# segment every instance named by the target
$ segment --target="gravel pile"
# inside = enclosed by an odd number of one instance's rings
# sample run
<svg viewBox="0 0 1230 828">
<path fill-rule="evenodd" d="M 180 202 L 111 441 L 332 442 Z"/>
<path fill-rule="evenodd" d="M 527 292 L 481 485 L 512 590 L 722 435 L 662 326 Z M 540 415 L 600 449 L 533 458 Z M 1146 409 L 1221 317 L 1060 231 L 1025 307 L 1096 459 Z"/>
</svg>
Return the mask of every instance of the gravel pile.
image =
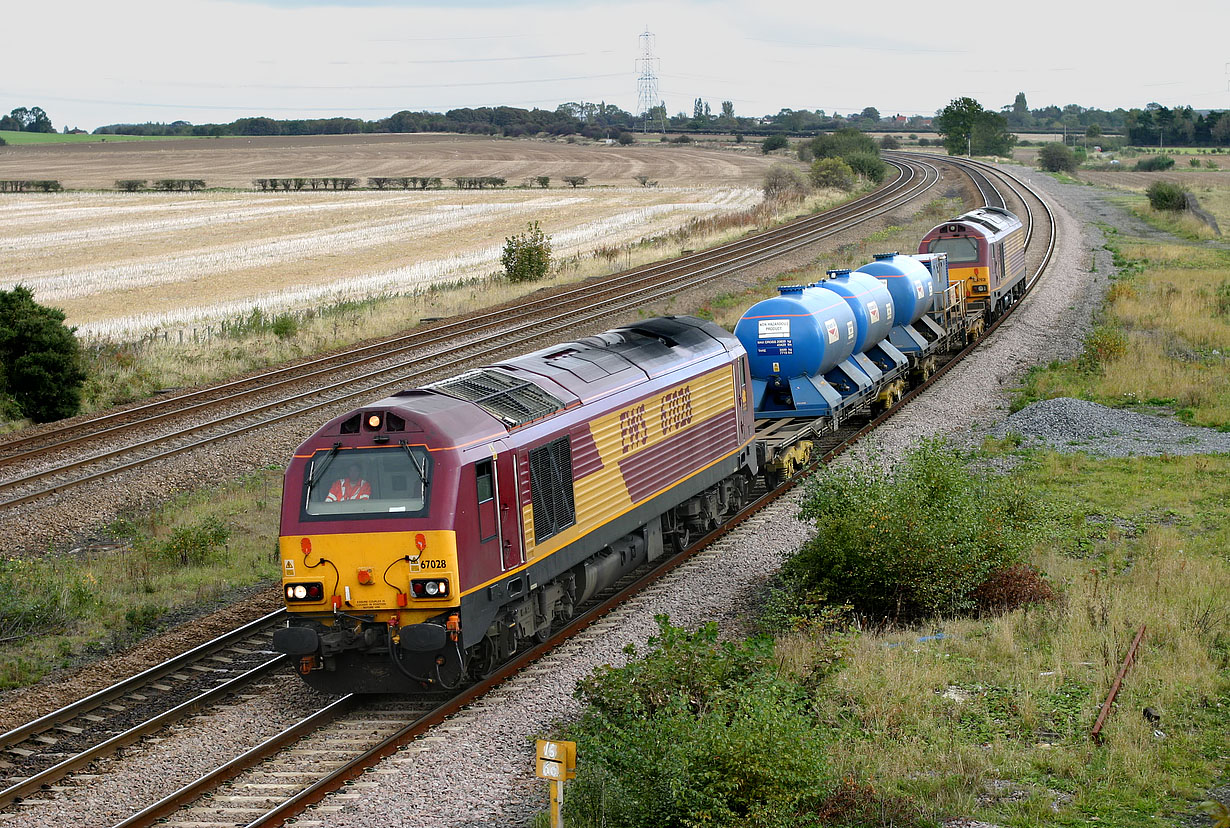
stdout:
<svg viewBox="0 0 1230 828">
<path fill-rule="evenodd" d="M 1046 446 L 1065 453 L 1080 452 L 1106 457 L 1181 455 L 1230 452 L 1230 434 L 1182 424 L 1168 418 L 1112 408 L 1088 401 L 1069 398 L 1056 398 L 1035 403 L 1012 415 L 990 431 L 995 436 L 1021 435 L 1027 445 Z"/>
</svg>

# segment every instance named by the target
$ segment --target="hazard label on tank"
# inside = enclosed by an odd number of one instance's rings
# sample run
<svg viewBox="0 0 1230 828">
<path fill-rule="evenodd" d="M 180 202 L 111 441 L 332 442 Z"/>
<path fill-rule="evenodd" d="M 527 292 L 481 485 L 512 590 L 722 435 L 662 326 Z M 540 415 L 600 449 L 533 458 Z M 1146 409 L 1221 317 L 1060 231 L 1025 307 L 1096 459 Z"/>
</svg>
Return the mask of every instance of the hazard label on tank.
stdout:
<svg viewBox="0 0 1230 828">
<path fill-rule="evenodd" d="M 917 298 L 921 299 L 924 298 L 924 285 L 921 281 L 916 284 L 916 290 Z"/>
<path fill-rule="evenodd" d="M 837 342 L 839 338 L 839 329 L 835 319 L 830 319 L 825 322 L 828 335 L 828 343 L 832 344 Z"/>
<path fill-rule="evenodd" d="M 759 320 L 758 325 L 758 338 L 765 339 L 788 338 L 790 335 L 790 321 L 787 319 L 771 319 L 769 320 Z"/>
<path fill-rule="evenodd" d="M 871 323 L 878 323 L 880 318 L 878 303 L 872 301 L 867 303 L 867 307 Z"/>
<path fill-rule="evenodd" d="M 852 341 L 855 337 L 855 325 L 854 321 L 847 321 L 847 338 Z"/>
</svg>

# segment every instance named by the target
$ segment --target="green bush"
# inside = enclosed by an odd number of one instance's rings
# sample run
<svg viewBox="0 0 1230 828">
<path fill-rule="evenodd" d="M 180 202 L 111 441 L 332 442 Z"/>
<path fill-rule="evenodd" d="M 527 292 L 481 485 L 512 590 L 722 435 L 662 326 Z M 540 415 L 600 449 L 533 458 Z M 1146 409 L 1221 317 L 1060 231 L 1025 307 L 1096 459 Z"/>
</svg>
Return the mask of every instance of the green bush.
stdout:
<svg viewBox="0 0 1230 828">
<path fill-rule="evenodd" d="M 1069 147 L 1060 142 L 1048 142 L 1040 149 L 1038 157 L 1040 167 L 1044 170 L 1051 172 L 1075 172 L 1077 168 L 1077 160 L 1075 155 Z"/>
<path fill-rule="evenodd" d="M 1141 159 L 1137 161 L 1134 167 L 1134 171 L 1161 171 L 1170 169 L 1174 166 L 1175 162 L 1172 157 L 1164 155 L 1159 155 Z"/>
<path fill-rule="evenodd" d="M 618 136 L 617 140 L 620 145 L 628 146 L 634 144 L 636 140 L 634 135 L 628 132 L 621 132 Z"/>
<path fill-rule="evenodd" d="M 847 467 L 828 467 L 809 482 L 800 517 L 815 524 L 818 533 L 783 567 L 783 577 L 800 593 L 832 602 L 850 602 L 859 613 L 904 621 L 972 609 L 974 592 L 992 572 L 1019 561 L 1030 539 L 1034 502 L 1008 480 L 973 469 L 956 449 L 939 439 L 921 441 L 888 470 L 870 460 Z"/>
<path fill-rule="evenodd" d="M 298 321 L 292 314 L 281 314 L 275 317 L 270 327 L 271 331 L 280 339 L 284 340 L 293 336 L 297 333 L 299 325 Z"/>
<path fill-rule="evenodd" d="M 822 731 L 811 718 L 802 689 L 775 675 L 768 642 L 722 643 L 712 622 L 691 634 L 658 617 L 661 635 L 651 639 L 647 656 L 618 668 L 604 667 L 578 685 L 578 697 L 590 705 L 571 732 L 584 759 L 565 805 L 569 826 L 764 826 L 790 824 L 802 804 L 822 798 L 831 787 Z"/>
<path fill-rule="evenodd" d="M 785 135 L 775 134 L 767 137 L 762 141 L 761 146 L 762 154 L 768 154 L 773 151 L 780 149 L 784 149 L 790 144 Z"/>
<path fill-rule="evenodd" d="M 513 282 L 535 281 L 544 277 L 549 271 L 552 252 L 550 238 L 542 232 L 538 221 L 528 223 L 526 232 L 506 239 L 501 258 L 501 263 L 506 277 Z"/>
<path fill-rule="evenodd" d="M 1185 210 L 1187 206 L 1187 192 L 1180 184 L 1165 180 L 1159 180 L 1151 183 L 1147 189 L 1146 194 L 1152 207 L 1157 210 L 1180 211 Z"/>
<path fill-rule="evenodd" d="M 844 128 L 830 134 L 822 135 L 809 142 L 815 158 L 842 157 L 848 161 L 851 155 L 863 153 L 878 157 L 878 148 L 874 139 L 859 130 L 851 128 Z"/>
<path fill-rule="evenodd" d="M 157 552 L 159 557 L 183 566 L 198 566 L 207 562 L 211 553 L 217 548 L 225 545 L 230 538 L 231 530 L 216 516 L 208 516 L 194 524 L 176 528 L 168 539 L 157 547 Z"/>
<path fill-rule="evenodd" d="M 812 164 L 809 175 L 811 183 L 816 187 L 825 187 L 848 191 L 853 188 L 855 180 L 854 170 L 843 160 L 839 158 L 818 159 Z"/>
<path fill-rule="evenodd" d="M 72 329 L 64 324 L 65 314 L 59 310 L 39 305 L 28 288 L 18 285 L 11 290 L 0 293 L 0 394 L 11 398 L 23 415 L 39 423 L 74 416 L 80 408 L 81 389 L 86 376 L 82 366 L 80 345 Z"/>
<path fill-rule="evenodd" d="M 857 152 L 840 156 L 855 173 L 877 184 L 882 183 L 887 174 L 887 165 L 874 153 Z"/>
<path fill-rule="evenodd" d="M 738 643 L 719 641 L 717 624 L 710 622 L 692 632 L 670 625 L 668 616 L 657 615 L 659 634 L 648 639 L 649 651 L 639 660 L 635 649 L 631 644 L 624 651 L 631 659 L 622 667 L 600 666 L 593 675 L 578 682 L 576 695 L 595 712 L 614 722 L 623 718 L 634 721 L 643 716 L 651 716 L 668 706 L 673 698 L 681 699 L 689 710 L 700 711 L 709 700 L 739 687 L 772 663 L 772 647 L 769 639 L 757 638 Z"/>
<path fill-rule="evenodd" d="M 1126 353 L 1128 341 L 1124 333 L 1117 328 L 1106 325 L 1098 325 L 1086 337 L 1084 350 L 1077 363 L 1082 370 L 1094 373 L 1101 373 L 1106 363 L 1122 356 Z"/>
<path fill-rule="evenodd" d="M 805 195 L 809 188 L 808 182 L 801 171 L 791 164 L 784 162 L 780 162 L 772 165 L 766 173 L 762 183 L 762 188 L 766 198 L 796 198 Z"/>
</svg>

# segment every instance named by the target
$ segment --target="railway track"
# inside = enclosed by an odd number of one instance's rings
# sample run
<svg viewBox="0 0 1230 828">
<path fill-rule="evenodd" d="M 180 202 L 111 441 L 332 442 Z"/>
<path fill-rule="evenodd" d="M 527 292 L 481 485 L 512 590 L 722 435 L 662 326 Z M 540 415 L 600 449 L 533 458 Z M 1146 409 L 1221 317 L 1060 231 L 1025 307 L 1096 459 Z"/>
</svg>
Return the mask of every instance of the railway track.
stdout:
<svg viewBox="0 0 1230 828">
<path fill-rule="evenodd" d="M 392 753 L 519 671 L 527 670 L 536 659 L 596 622 L 610 610 L 684 562 L 797 483 L 799 476 L 772 492 L 766 492 L 732 520 L 653 572 L 641 575 L 541 645 L 502 666 L 496 674 L 446 702 L 431 698 L 428 704 L 394 711 L 378 702 L 361 702 L 351 696 L 341 699 L 275 737 L 120 823 L 124 827 L 155 824 L 198 825 L 204 822 L 250 826 L 279 824 Z M 1028 282 L 1031 290 L 1044 270 L 1055 245 L 1053 225 L 1044 227 L 1050 212 L 1043 200 L 1024 183 L 1007 177 L 1005 185 L 1025 208 L 1034 261 Z M 898 405 L 870 422 L 853 424 L 828 437 L 818 451 L 826 463 L 897 413 Z M 976 347 L 977 342 L 956 355 L 927 382 L 906 396 L 904 406 Z M 329 761 L 313 758 L 327 741 Z M 986 168 L 978 170 L 986 177 L 1006 175 L 1002 171 Z M 312 737 L 311 746 L 294 747 L 307 735 Z M 321 771 L 306 775 L 301 767 L 306 764 Z M 988 330 L 988 334 L 1009 317 L 1011 312 Z M 217 792 L 227 782 L 227 792 Z"/>
<path fill-rule="evenodd" d="M 208 705 L 240 691 L 289 663 L 269 648 L 273 630 L 284 618 L 285 610 L 278 610 L 85 698 L 0 735 L 0 770 L 8 781 L 0 791 L 0 808 L 38 791 L 98 759 L 146 737 Z"/>
<path fill-rule="evenodd" d="M 939 180 L 939 172 L 932 161 L 892 160 L 899 176 L 881 191 L 830 211 L 684 258 L 619 274 L 599 284 L 590 284 L 468 320 L 457 321 L 285 369 L 156 402 L 0 444 L 0 512 L 205 447 L 217 442 L 308 414 L 317 422 L 353 400 L 423 382 L 463 366 L 494 359 L 498 353 L 667 297 L 826 238 L 871 217 L 892 210 L 925 193 Z M 457 343 L 461 336 L 469 338 L 461 348 Z"/>
</svg>

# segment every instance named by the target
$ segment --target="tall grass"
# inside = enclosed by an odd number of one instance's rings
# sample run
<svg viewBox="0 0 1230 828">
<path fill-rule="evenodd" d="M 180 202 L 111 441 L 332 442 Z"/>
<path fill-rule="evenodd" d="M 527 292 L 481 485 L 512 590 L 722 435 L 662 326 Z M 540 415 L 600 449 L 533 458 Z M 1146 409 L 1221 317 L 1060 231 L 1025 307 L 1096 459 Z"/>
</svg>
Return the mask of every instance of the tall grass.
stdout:
<svg viewBox="0 0 1230 828">
<path fill-rule="evenodd" d="M 1224 309 L 1230 251 L 1171 244 L 1111 241 L 1120 275 L 1110 288 L 1100 325 L 1089 335 L 1083 356 L 1074 362 L 1035 369 L 1029 375 L 1016 407 L 1035 399 L 1059 396 L 1073 396 L 1121 406 L 1143 403 L 1168 406 L 1187 422 L 1230 429 L 1230 324 Z"/>
<path fill-rule="evenodd" d="M 272 584 L 279 574 L 275 542 L 281 496 L 280 472 L 267 470 L 209 491 L 182 496 L 154 511 L 117 522 L 104 532 L 110 542 L 95 548 L 31 558 L 0 561 L 0 689 L 27 685 L 84 657 L 124 648 L 163 624 L 188 612 L 207 610 L 257 584 Z"/>
<path fill-rule="evenodd" d="M 829 754 L 833 775 L 875 779 L 881 789 L 922 801 L 937 820 L 961 814 L 997 824 L 1032 825 L 1078 824 L 1151 825 L 1190 813 L 1224 771 L 1225 737 L 1230 730 L 1230 578 L 1230 458 L 1210 457 L 1095 461 L 1076 455 L 1037 455 L 1014 481 L 1048 513 L 1048 542 L 1034 549 L 1034 560 L 1063 595 L 1059 603 L 1022 609 L 991 619 L 956 618 L 880 635 L 833 636 L 803 632 L 779 638 L 779 656 L 788 652 L 793 663 L 829 665 L 837 651 L 840 668 L 825 666 L 814 696 L 815 717 L 833 728 L 834 750 Z M 1147 624 L 1146 638 L 1105 730 L 1106 746 L 1095 745 L 1088 735 L 1138 625 Z M 1141 715 L 1146 706 L 1162 713 L 1156 726 Z"/>
</svg>

